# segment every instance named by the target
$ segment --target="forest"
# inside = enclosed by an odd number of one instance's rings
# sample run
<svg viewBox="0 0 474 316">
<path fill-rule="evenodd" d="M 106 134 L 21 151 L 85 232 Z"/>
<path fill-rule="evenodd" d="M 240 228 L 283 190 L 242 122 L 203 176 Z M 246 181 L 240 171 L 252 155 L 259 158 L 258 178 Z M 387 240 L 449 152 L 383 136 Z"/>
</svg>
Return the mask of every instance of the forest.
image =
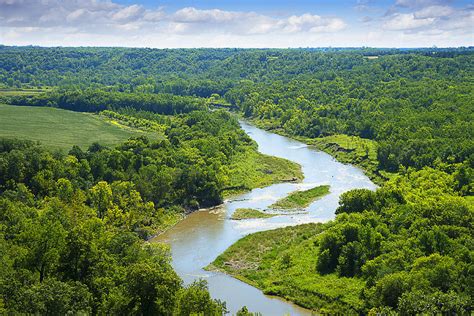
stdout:
<svg viewBox="0 0 474 316">
<path fill-rule="evenodd" d="M 473 311 L 474 291 L 474 188 L 474 48 L 442 49 L 165 49 L 0 47 L 0 102 L 20 106 L 54 107 L 73 111 L 98 113 L 144 129 L 160 131 L 162 136 L 155 140 L 137 136 L 112 149 L 96 143 L 84 150 L 76 146 L 66 153 L 53 152 L 31 141 L 5 139 L 0 142 L 0 249 L 3 269 L 0 273 L 0 311 L 11 313 L 74 313 L 113 314 L 121 311 L 127 314 L 223 314 L 225 303 L 211 299 L 204 281 L 184 287 L 171 266 L 168 248 L 142 242 L 182 213 L 222 202 L 226 188 L 242 185 L 232 180 L 232 171 L 249 152 L 257 151 L 254 142 L 241 130 L 235 116 L 245 118 L 260 127 L 316 145 L 331 142 L 331 148 L 319 146 L 330 153 L 343 152 L 346 161 L 361 166 L 381 187 L 374 192 L 361 189 L 343 193 L 334 220 L 320 226 L 302 226 L 250 235 L 233 246 L 213 263 L 235 276 L 243 276 L 268 293 L 283 296 L 306 307 L 329 313 L 424 313 L 469 314 Z M 271 234 L 296 237 L 276 239 L 267 261 L 258 261 L 258 271 L 231 271 L 224 264 L 241 247 L 269 242 Z M 340 282 L 353 288 L 355 297 L 341 299 L 341 294 L 317 287 L 299 291 L 307 282 Z M 235 113 L 217 109 L 213 105 L 224 105 Z M 344 138 L 352 144 L 345 146 L 336 140 Z M 247 261 L 262 259 L 249 255 Z"/>
</svg>

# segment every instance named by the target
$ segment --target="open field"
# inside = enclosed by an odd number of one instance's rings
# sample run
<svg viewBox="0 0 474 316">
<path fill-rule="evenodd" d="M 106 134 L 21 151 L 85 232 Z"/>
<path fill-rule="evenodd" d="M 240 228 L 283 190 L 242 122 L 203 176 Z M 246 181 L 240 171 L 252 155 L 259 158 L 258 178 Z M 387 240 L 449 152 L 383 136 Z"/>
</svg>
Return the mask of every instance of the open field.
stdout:
<svg viewBox="0 0 474 316">
<path fill-rule="evenodd" d="M 39 141 L 47 147 L 53 149 L 66 150 L 70 149 L 73 145 L 77 145 L 84 149 L 94 142 L 109 146 L 120 143 L 133 136 L 144 135 L 153 137 L 154 133 L 146 133 L 136 129 L 111 124 L 98 116 L 92 114 L 75 112 L 53 108 L 41 107 L 37 107 L 15 106 L 0 104 L 0 137 L 23 139 L 29 139 L 35 141 Z"/>
<path fill-rule="evenodd" d="M 284 210 L 293 209 L 299 209 L 304 208 L 308 206 L 313 202 L 318 199 L 328 194 L 329 192 L 329 185 L 322 185 L 309 189 L 310 190 L 292 192 L 286 197 L 279 200 L 270 206 L 271 208 L 276 209 L 286 209 Z"/>
<path fill-rule="evenodd" d="M 3 96 L 29 96 L 34 95 L 40 93 L 46 92 L 52 89 L 45 88 L 43 89 L 0 89 L 0 97 Z"/>
</svg>

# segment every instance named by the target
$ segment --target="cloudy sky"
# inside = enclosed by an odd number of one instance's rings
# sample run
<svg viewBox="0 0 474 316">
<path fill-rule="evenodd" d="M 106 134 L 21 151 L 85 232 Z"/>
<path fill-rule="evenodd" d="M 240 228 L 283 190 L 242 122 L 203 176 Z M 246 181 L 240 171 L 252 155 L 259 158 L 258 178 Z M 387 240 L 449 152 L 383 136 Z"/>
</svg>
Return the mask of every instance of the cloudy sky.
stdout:
<svg viewBox="0 0 474 316">
<path fill-rule="evenodd" d="M 181 47 L 316 47 L 331 46 L 335 47 L 362 46 L 383 47 L 474 46 L 474 2 L 462 0 L 381 0 L 285 0 L 264 1 L 252 0 L 229 1 L 147 0 L 0 0 L 0 44 L 9 45 L 74 46 L 113 46 L 170 48 Z"/>
</svg>

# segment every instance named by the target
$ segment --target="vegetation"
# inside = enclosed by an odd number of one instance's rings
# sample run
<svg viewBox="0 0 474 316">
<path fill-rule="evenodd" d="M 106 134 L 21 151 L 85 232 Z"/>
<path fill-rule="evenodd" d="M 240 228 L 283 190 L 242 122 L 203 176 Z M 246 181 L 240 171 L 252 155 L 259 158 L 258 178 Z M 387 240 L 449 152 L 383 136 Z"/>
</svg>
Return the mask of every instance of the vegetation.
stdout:
<svg viewBox="0 0 474 316">
<path fill-rule="evenodd" d="M 108 111 L 101 114 L 127 125 L 162 132 L 161 137 L 151 140 L 143 136 L 133 137 L 113 149 L 94 142 L 85 151 L 76 145 L 66 153 L 59 152 L 53 153 L 33 141 L 0 139 L 0 247 L 1 253 L 0 292 L 4 309 L 13 313 L 61 314 L 72 313 L 114 314 L 118 312 L 132 314 L 160 314 L 173 312 L 179 315 L 187 315 L 191 313 L 222 314 L 226 306 L 210 298 L 206 284 L 201 281 L 185 288 L 171 267 L 168 249 L 162 245 L 151 245 L 142 241 L 160 230 L 165 229 L 181 218 L 186 211 L 222 202 L 222 192 L 232 184 L 244 187 L 242 183 L 228 180 L 229 166 L 241 164 L 253 164 L 256 159 L 267 160 L 266 156 L 257 158 L 256 145 L 239 127 L 237 120 L 224 111 L 195 111 L 189 114 L 164 117 L 156 114 L 124 109 L 122 114 Z M 77 124 L 87 124 L 87 120 L 78 120 L 78 116 L 95 120 L 108 126 L 103 120 L 90 114 L 68 112 L 56 109 L 1 106 L 10 109 L 41 111 L 45 119 L 55 119 L 59 116 Z M 280 175 L 281 169 L 265 173 L 253 165 L 241 167 L 269 181 L 276 181 L 266 173 Z M 58 138 L 67 131 L 55 129 L 49 131 L 50 138 Z M 251 160 L 245 160 L 246 153 L 252 153 Z M 252 187 L 253 183 L 248 181 L 244 184 Z M 288 165 L 278 159 L 280 165 Z"/>
<path fill-rule="evenodd" d="M 131 137 L 146 136 L 151 139 L 155 139 L 164 133 L 151 132 L 136 128 L 127 128 L 127 126 L 120 124 L 112 124 L 102 119 L 99 116 L 86 113 L 76 113 L 59 109 L 28 107 L 20 107 L 0 104 L 0 137 L 12 139 L 26 139 L 40 142 L 49 149 L 67 151 L 74 145 L 76 145 L 83 149 L 87 149 L 94 141 L 106 146 L 118 145 Z"/>
<path fill-rule="evenodd" d="M 247 208 L 239 208 L 234 211 L 234 212 L 231 217 L 231 219 L 236 220 L 250 219 L 259 218 L 267 218 L 272 217 L 277 215 L 263 212 L 259 210 Z"/>
<path fill-rule="evenodd" d="M 0 308 L 12 313 L 62 314 L 67 313 L 115 314 L 119 311 L 128 314 L 199 313 L 210 314 L 224 311 L 221 303 L 210 299 L 203 282 L 184 289 L 169 264 L 168 251 L 160 246 L 150 246 L 140 240 L 181 217 L 185 210 L 219 203 L 224 195 L 277 181 L 301 179 L 301 171 L 294 164 L 255 154 L 256 146 L 239 128 L 237 120 L 224 111 L 209 112 L 209 106 L 232 109 L 261 126 L 317 146 L 342 160 L 362 166 L 381 186 L 377 191 L 355 190 L 342 195 L 335 220 L 322 225 L 304 225 L 247 236 L 216 260 L 215 265 L 270 293 L 284 296 L 302 305 L 329 313 L 471 314 L 473 307 L 473 221 L 474 129 L 473 48 L 396 50 L 392 49 L 191 49 L 169 50 L 117 48 L 49 48 L 0 46 L 0 99 L 2 103 L 59 108 L 103 114 L 96 116 L 75 113 L 121 132 L 140 130 L 159 135 L 155 140 L 137 136 L 111 149 L 98 144 L 55 154 L 27 141 L 2 140 L 0 148 L 0 285 Z"/>
<path fill-rule="evenodd" d="M 330 185 L 322 185 L 309 189 L 310 190 L 297 191 L 290 193 L 288 196 L 281 199 L 271 205 L 270 208 L 277 209 L 289 210 L 294 209 L 299 209 L 307 207 L 313 202 L 330 193 L 329 192 Z"/>
<path fill-rule="evenodd" d="M 256 233 L 245 237 L 230 247 L 213 262 L 209 269 L 216 269 L 224 271 L 243 281 L 262 289 L 265 294 L 281 296 L 307 308 L 318 310 L 323 313 L 331 313 L 352 314 L 362 309 L 363 301 L 358 297 L 365 283 L 360 279 L 340 278 L 334 274 L 322 275 L 315 273 L 318 248 L 313 245 L 324 226 L 320 224 L 307 224 L 297 226 Z"/>
<path fill-rule="evenodd" d="M 111 92 L 98 89 L 87 89 L 85 90 L 53 90 L 46 93 L 28 95 L 22 94 L 9 95 L 4 95 L 3 99 L 10 104 L 33 106 L 42 106 L 55 107 L 69 110 L 85 112 L 97 112 L 109 109 L 132 108 L 138 110 L 148 111 L 161 114 L 169 114 L 187 113 L 196 110 L 202 110 L 206 109 L 205 100 L 193 97 L 177 96 L 170 94 L 157 94 L 145 93 L 137 94 L 129 93 Z"/>
<path fill-rule="evenodd" d="M 253 188 L 258 188 L 281 182 L 296 182 L 303 179 L 303 174 L 300 165 L 288 160 L 259 153 L 254 149 L 248 150 L 239 153 L 229 167 L 228 180 L 228 186 L 224 188 L 224 195 L 231 195 L 252 189 Z"/>
<path fill-rule="evenodd" d="M 451 311 L 461 314 L 472 311 L 472 253 L 474 209 L 464 198 L 453 195 L 455 182 L 452 176 L 445 172 L 428 168 L 419 171 L 411 170 L 407 175 L 395 177 L 375 192 L 364 189 L 350 191 L 342 195 L 336 220 L 325 224 L 308 224 L 252 234 L 238 241 L 215 260 L 212 265 L 262 289 L 265 293 L 280 295 L 306 307 L 326 313 L 366 313 L 370 311 L 387 313 L 395 310 L 403 314 L 424 313 L 436 314 Z"/>
</svg>

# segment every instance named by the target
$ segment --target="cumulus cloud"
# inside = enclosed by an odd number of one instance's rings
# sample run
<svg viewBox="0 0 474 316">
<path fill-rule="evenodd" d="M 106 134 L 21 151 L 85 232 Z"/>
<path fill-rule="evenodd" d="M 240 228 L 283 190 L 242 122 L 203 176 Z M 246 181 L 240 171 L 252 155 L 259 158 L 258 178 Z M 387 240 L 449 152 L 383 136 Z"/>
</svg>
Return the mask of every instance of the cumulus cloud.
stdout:
<svg viewBox="0 0 474 316">
<path fill-rule="evenodd" d="M 238 11 L 227 11 L 218 9 L 202 10 L 192 7 L 182 8 L 173 13 L 167 14 L 161 9 L 151 10 L 136 4 L 127 6 L 117 4 L 109 0 L 100 1 L 96 0 L 50 0 L 46 1 L 30 0 L 0 0 L 0 25 L 16 27 L 34 27 L 73 26 L 88 29 L 99 26 L 124 30 L 134 30 L 141 27 L 146 30 L 148 28 L 160 28 L 164 31 L 189 32 L 227 32 L 239 34 L 261 34 L 271 32 L 335 32 L 344 28 L 345 24 L 342 19 L 309 14 L 284 18 L 277 18 L 252 12 Z"/>
<path fill-rule="evenodd" d="M 209 10 L 200 10 L 192 7 L 188 7 L 177 11 L 172 16 L 173 24 L 173 28 L 182 32 L 211 32 L 222 31 L 240 34 L 262 34 L 274 32 L 292 33 L 301 32 L 318 32 L 322 33 L 339 31 L 345 28 L 346 24 L 342 19 L 331 17 L 323 17 L 306 13 L 298 16 L 296 14 L 286 18 L 275 18 L 253 12 L 229 11 L 225 11 L 217 9 Z"/>
<path fill-rule="evenodd" d="M 341 30 L 346 27 L 346 23 L 342 19 L 336 18 L 324 18 L 318 15 L 304 14 L 300 16 L 292 16 L 284 20 L 278 22 L 279 25 L 284 31 L 292 33 L 295 32 L 307 31 L 312 32 L 336 32 Z"/>
<path fill-rule="evenodd" d="M 469 7 L 459 9 L 445 5 L 435 5 L 437 1 L 420 0 L 411 2 L 407 1 L 412 7 L 409 12 L 401 13 L 395 10 L 388 14 L 384 17 L 383 28 L 387 30 L 408 32 L 413 33 L 417 32 L 425 34 L 438 34 L 452 30 L 460 30 L 461 34 L 465 34 L 472 37 L 473 26 L 474 24 L 473 10 Z M 403 5 L 405 0 L 398 0 L 396 4 Z"/>
<path fill-rule="evenodd" d="M 50 0 L 46 1 L 32 0 L 0 0 L 0 26 L 25 27 L 29 27 L 33 26 L 42 27 L 67 27 L 72 25 L 77 26 L 85 26 L 87 27 L 105 25 L 110 26 L 119 26 L 124 23 L 134 21 L 147 22 L 159 20 L 164 14 L 162 9 L 150 10 L 138 5 L 123 6 L 108 0 L 101 1 L 95 0 Z"/>
<path fill-rule="evenodd" d="M 372 0 L 358 0 L 355 12 L 362 15 L 350 22 L 339 16 L 327 16 L 311 12 L 275 16 L 251 11 L 231 11 L 218 8 L 212 9 L 201 9 L 193 7 L 186 7 L 171 11 L 160 8 L 151 9 L 138 4 L 126 5 L 116 3 L 115 0 L 0 0 L 0 44 L 15 45 L 35 44 L 49 46 L 55 45 L 175 47 L 289 47 L 320 46 L 392 46 L 396 42 L 397 46 L 428 45 L 472 45 L 473 7 L 458 8 L 450 6 L 449 1 L 423 0 L 397 0 L 389 9 Z"/>
<path fill-rule="evenodd" d="M 415 14 L 411 13 L 406 14 L 396 14 L 389 19 L 389 20 L 384 23 L 384 28 L 390 30 L 411 30 L 426 26 L 433 24 L 435 18 L 416 18 Z"/>
<path fill-rule="evenodd" d="M 243 12 L 226 11 L 217 9 L 207 10 L 200 10 L 193 7 L 187 7 L 177 11 L 173 16 L 173 20 L 177 22 L 192 23 L 215 23 L 234 22 L 239 19 L 258 18 L 258 15 L 252 12 L 249 13 Z"/>
</svg>

